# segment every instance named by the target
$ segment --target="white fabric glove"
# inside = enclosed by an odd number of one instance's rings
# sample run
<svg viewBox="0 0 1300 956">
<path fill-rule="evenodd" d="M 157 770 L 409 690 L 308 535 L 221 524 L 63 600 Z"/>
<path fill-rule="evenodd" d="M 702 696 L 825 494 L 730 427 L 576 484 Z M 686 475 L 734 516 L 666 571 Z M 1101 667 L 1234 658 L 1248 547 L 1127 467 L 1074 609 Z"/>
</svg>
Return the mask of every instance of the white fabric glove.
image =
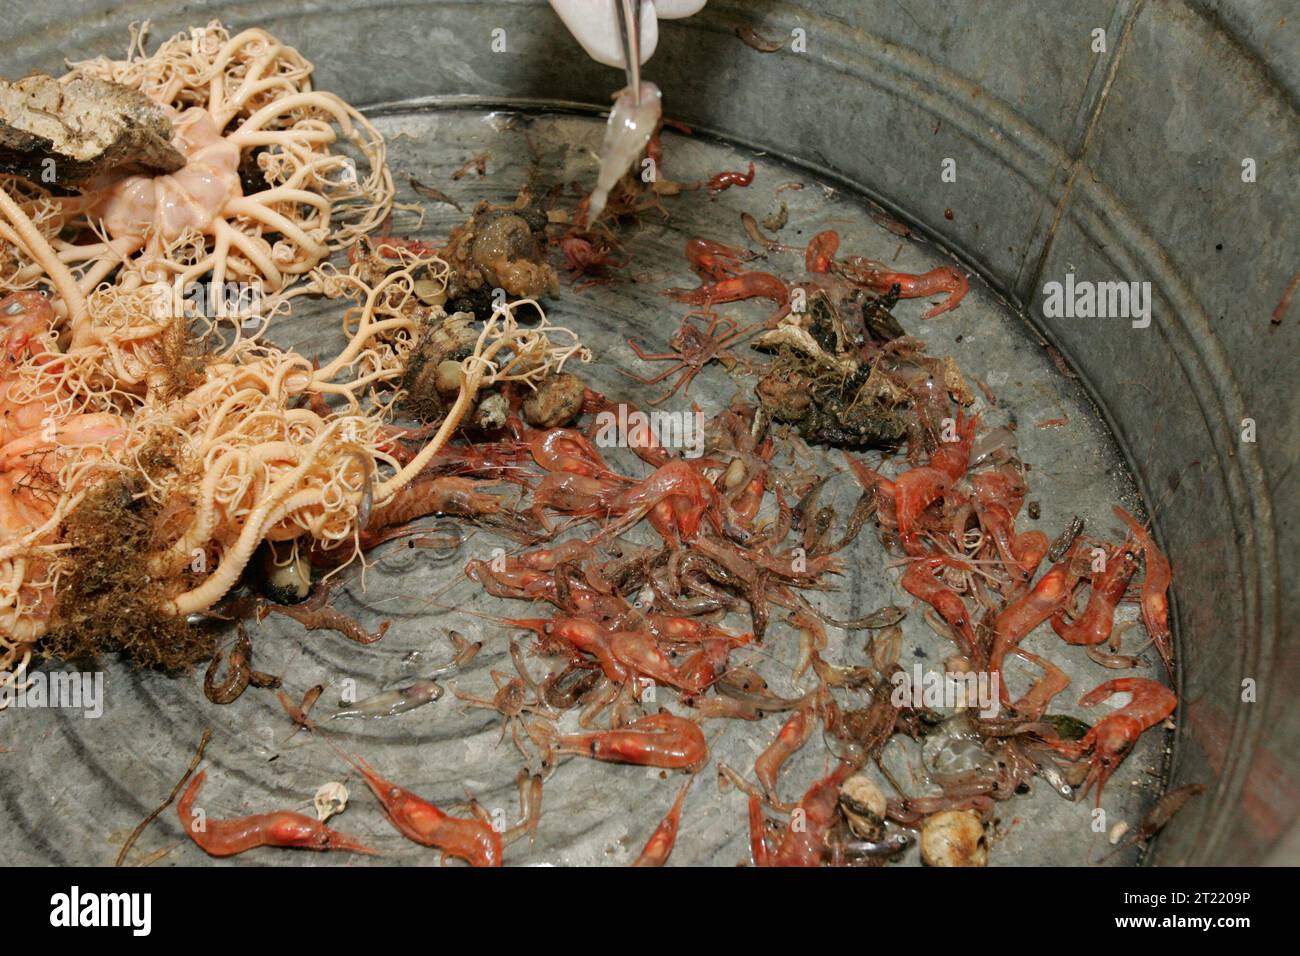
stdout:
<svg viewBox="0 0 1300 956">
<path fill-rule="evenodd" d="M 605 65 L 620 68 L 626 66 L 615 3 L 620 0 L 548 0 L 569 30 L 592 58 Z M 640 51 L 642 64 L 654 54 L 658 40 L 657 19 L 681 19 L 701 10 L 708 0 L 640 0 Z"/>
</svg>

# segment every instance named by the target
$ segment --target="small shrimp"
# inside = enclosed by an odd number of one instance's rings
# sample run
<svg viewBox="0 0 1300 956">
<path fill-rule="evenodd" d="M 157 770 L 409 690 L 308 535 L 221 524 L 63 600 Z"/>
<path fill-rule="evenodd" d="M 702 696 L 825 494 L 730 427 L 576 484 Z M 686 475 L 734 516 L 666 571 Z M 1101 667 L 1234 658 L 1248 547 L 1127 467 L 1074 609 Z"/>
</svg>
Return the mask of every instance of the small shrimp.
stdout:
<svg viewBox="0 0 1300 956">
<path fill-rule="evenodd" d="M 564 472 L 553 472 L 547 474 L 534 490 L 529 511 L 543 528 L 551 530 L 544 513 L 546 509 L 569 515 L 588 517 L 605 514 L 610 511 L 610 503 L 620 492 L 620 485 L 607 480 Z"/>
<path fill-rule="evenodd" d="M 290 738 L 303 729 L 311 731 L 315 729 L 315 723 L 309 716 L 311 711 L 324 691 L 324 685 L 317 684 L 310 688 L 305 693 L 300 704 L 295 704 L 285 691 L 281 690 L 277 692 L 277 697 L 286 713 L 295 725 L 294 730 L 289 734 Z"/>
<path fill-rule="evenodd" d="M 642 632 L 618 631 L 609 635 L 608 648 L 613 657 L 631 673 L 648 677 L 663 685 L 676 688 L 690 695 L 703 694 L 725 667 L 729 643 L 724 641 L 710 641 L 698 652 L 676 667 L 658 646 L 653 636 Z"/>
<path fill-rule="evenodd" d="M 719 280 L 743 273 L 738 264 L 753 259 L 755 254 L 711 240 L 699 238 L 691 238 L 686 245 L 686 257 L 694 272 L 704 278 Z"/>
<path fill-rule="evenodd" d="M 740 703 L 762 714 L 790 711 L 803 705 L 806 698 L 783 698 L 769 691 L 767 682 L 752 668 L 743 665 L 731 668 L 720 678 L 716 685 L 719 693 Z"/>
<path fill-rule="evenodd" d="M 1172 639 L 1168 617 L 1168 600 L 1167 593 L 1172 577 L 1171 564 L 1149 533 L 1130 513 L 1118 506 L 1114 506 L 1113 511 L 1126 525 L 1143 551 L 1145 566 L 1141 598 L 1143 622 L 1167 670 L 1171 675 L 1173 658 Z"/>
<path fill-rule="evenodd" d="M 1121 653 L 1123 638 L 1127 630 L 1138 625 L 1136 621 L 1128 621 L 1115 628 L 1109 639 L 1104 645 L 1089 647 L 1087 653 L 1091 660 L 1106 668 L 1119 670 L 1137 668 L 1141 662 L 1140 654 L 1151 642 L 1143 645 L 1138 654 L 1126 655 Z"/>
<path fill-rule="evenodd" d="M 825 626 L 815 615 L 801 608 L 790 616 L 789 623 L 800 631 L 800 653 L 792 671 L 792 684 L 799 688 L 801 679 L 820 657 L 819 653 L 827 647 L 827 634 Z"/>
<path fill-rule="evenodd" d="M 620 729 L 599 732 L 553 735 L 551 742 L 555 751 L 580 755 L 603 761 L 685 770 L 695 773 L 708 762 L 709 752 L 703 733 L 694 721 L 663 711 L 634 720 Z"/>
<path fill-rule="evenodd" d="M 993 621 L 994 641 L 989 657 L 989 672 L 1000 674 L 1002 663 L 1006 655 L 1037 626 L 1047 620 L 1064 607 L 1072 595 L 1077 576 L 1073 568 L 1074 560 L 1079 544 L 1076 539 L 1064 557 L 1049 570 L 1030 591 L 1006 606 Z M 1010 703 L 1005 681 L 999 681 L 1003 703 Z"/>
<path fill-rule="evenodd" d="M 808 273 L 829 273 L 834 262 L 834 256 L 839 246 L 840 238 L 837 232 L 833 230 L 827 230 L 817 234 L 809 241 L 805 255 L 805 268 Z"/>
<path fill-rule="evenodd" d="M 242 621 L 238 624 L 238 635 L 234 645 L 230 652 L 229 662 L 225 678 L 218 682 L 216 676 L 223 657 L 221 650 L 216 651 L 204 677 L 204 693 L 208 700 L 215 704 L 223 705 L 231 703 L 239 697 L 248 687 L 252 678 L 251 658 L 252 645 Z"/>
<path fill-rule="evenodd" d="M 1062 670 L 1051 663 L 1018 647 L 1015 652 L 1021 658 L 1037 666 L 1043 671 L 1043 675 L 1022 698 L 1014 703 L 1013 708 L 1018 716 L 1028 721 L 1036 721 L 1042 717 L 1052 699 L 1067 688 L 1072 681 Z"/>
<path fill-rule="evenodd" d="M 358 755 L 349 756 L 335 747 L 340 756 L 358 771 L 381 804 L 388 819 L 397 831 L 413 842 L 441 850 L 444 855 L 462 859 L 476 867 L 501 867 L 503 853 L 501 836 L 490 826 L 478 820 L 453 817 L 409 791 L 382 777 Z"/>
<path fill-rule="evenodd" d="M 922 512 L 934 502 L 951 494 L 953 484 L 963 477 L 968 467 L 969 457 L 979 416 L 965 418 L 960 411 L 955 424 L 957 440 L 940 444 L 927 465 L 910 469 L 897 477 L 892 484 L 881 479 L 874 483 L 880 493 L 892 498 L 900 540 L 908 554 L 918 558 L 924 553 L 919 541 L 916 526 Z"/>
<path fill-rule="evenodd" d="M 968 566 L 957 559 L 942 555 L 934 555 L 914 561 L 904 574 L 900 582 L 905 590 L 917 598 L 931 605 L 943 618 L 961 640 L 963 652 L 974 661 L 979 656 L 968 610 L 965 603 L 959 595 L 936 577 L 936 572 L 945 567 L 967 570 Z"/>
<path fill-rule="evenodd" d="M 550 472 L 561 472 L 614 481 L 627 481 L 631 480 L 610 469 L 593 443 L 582 433 L 570 428 L 551 428 L 534 433 L 529 440 L 528 445 L 534 459 L 539 466 Z"/>
<path fill-rule="evenodd" d="M 797 805 L 801 826 L 795 826 L 793 820 L 774 852 L 769 846 L 760 801 L 751 795 L 749 806 L 751 847 L 756 866 L 809 867 L 820 865 L 827 851 L 826 837 L 838 818 L 839 812 L 839 791 L 845 780 L 855 772 L 854 764 L 842 761 L 832 773 L 814 783 Z"/>
<path fill-rule="evenodd" d="M 673 804 L 668 813 L 660 823 L 645 845 L 640 855 L 632 865 L 634 867 L 659 867 L 666 863 L 675 845 L 684 800 L 696 777 L 692 774 L 681 787 Z"/>
<path fill-rule="evenodd" d="M 557 710 L 564 711 L 572 708 L 589 692 L 593 689 L 601 678 L 601 671 L 571 664 L 562 671 L 547 677 L 543 684 L 543 699 L 547 705 Z"/>
<path fill-rule="evenodd" d="M 1083 707 L 1093 707 L 1115 694 L 1128 692 L 1132 699 L 1125 706 L 1101 719 L 1078 741 L 1060 741 L 1054 745 L 1059 752 L 1074 759 L 1090 755 L 1090 767 L 1082 788 L 1083 794 L 1096 785 L 1096 805 L 1100 807 L 1102 790 L 1108 778 L 1129 753 L 1142 733 L 1163 721 L 1173 713 L 1177 705 L 1176 695 L 1167 687 L 1146 678 L 1120 678 L 1105 682 L 1082 697 L 1079 702 Z"/>
<path fill-rule="evenodd" d="M 956 308 L 970 289 L 966 275 L 951 266 L 941 266 L 920 275 L 887 271 L 883 271 L 883 264 L 850 256 L 845 262 L 844 274 L 853 281 L 879 292 L 887 292 L 897 285 L 899 298 L 927 297 L 947 292 L 949 297 L 922 314 L 922 319 L 928 320 Z"/>
<path fill-rule="evenodd" d="M 702 519 L 707 516 L 720 535 L 723 531 L 715 487 L 686 459 L 674 459 L 634 486 L 618 494 L 610 503 L 610 511 L 624 516 L 605 527 L 596 537 L 602 539 L 617 536 L 649 513 L 651 525 L 667 540 L 671 540 L 675 531 L 684 540 L 694 539 L 699 532 Z M 671 508 L 667 517 L 652 510 L 664 502 Z"/>
<path fill-rule="evenodd" d="M 379 641 L 387 631 L 391 622 L 383 621 L 375 632 L 368 632 L 353 618 L 335 609 L 329 601 L 337 578 L 320 584 L 307 600 L 295 605 L 267 604 L 257 609 L 258 620 L 264 620 L 268 613 L 279 613 L 297 620 L 309 631 L 322 630 L 332 630 L 359 644 L 367 645 Z"/>
<path fill-rule="evenodd" d="M 758 298 L 770 300 L 783 307 L 789 302 L 789 290 L 784 281 L 771 273 L 754 271 L 724 279 L 714 283 L 707 283 L 695 289 L 674 288 L 665 290 L 664 294 L 676 300 L 699 307 Z"/>
<path fill-rule="evenodd" d="M 232 856 L 261 846 L 288 847 L 319 851 L 340 850 L 377 856 L 377 851 L 364 845 L 356 838 L 329 828 L 315 819 L 299 813 L 287 811 L 258 814 L 231 820 L 214 820 L 201 813 L 196 817 L 194 804 L 206 778 L 206 769 L 196 774 L 177 804 L 177 813 L 185 832 L 205 852 L 214 857 Z"/>
<path fill-rule="evenodd" d="M 420 680 L 398 689 L 378 694 L 343 708 L 330 715 L 329 720 L 357 718 L 381 718 L 393 716 L 407 712 L 439 699 L 443 693 L 443 688 L 433 680 Z"/>
<path fill-rule="evenodd" d="M 1105 642 L 1109 637 L 1113 627 L 1115 609 L 1127 590 L 1128 583 L 1136 569 L 1136 560 L 1127 545 L 1109 550 L 1103 570 L 1092 575 L 1090 595 L 1084 611 L 1074 622 L 1066 621 L 1065 611 L 1058 611 L 1051 619 L 1053 629 L 1067 643 L 1091 647 Z"/>
<path fill-rule="evenodd" d="M 780 769 L 790 757 L 805 745 L 816 725 L 816 718 L 812 699 L 808 698 L 786 721 L 771 744 L 755 759 L 755 775 L 768 801 L 774 804 L 779 804 L 776 786 Z"/>
<path fill-rule="evenodd" d="M 748 165 L 747 171 L 743 173 L 732 171 L 723 171 L 716 174 L 707 181 L 707 188 L 712 196 L 733 186 L 746 187 L 753 182 L 755 175 L 755 164 L 751 161 Z"/>
</svg>

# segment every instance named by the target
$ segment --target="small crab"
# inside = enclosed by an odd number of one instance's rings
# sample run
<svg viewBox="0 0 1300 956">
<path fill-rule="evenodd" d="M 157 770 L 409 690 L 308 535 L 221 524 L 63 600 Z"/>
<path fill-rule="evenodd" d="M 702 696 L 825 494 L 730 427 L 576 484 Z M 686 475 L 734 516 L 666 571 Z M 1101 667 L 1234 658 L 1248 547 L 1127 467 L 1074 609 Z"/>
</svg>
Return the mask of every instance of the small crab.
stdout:
<svg viewBox="0 0 1300 956">
<path fill-rule="evenodd" d="M 711 361 L 719 361 L 729 372 L 742 360 L 729 349 L 759 327 L 760 323 L 740 328 L 734 319 L 722 317 L 712 312 L 692 312 L 685 316 L 681 325 L 668 342 L 673 351 L 658 353 L 649 353 L 633 339 L 628 340 L 629 345 L 639 358 L 645 361 L 670 361 L 674 363 L 667 370 L 653 377 L 642 377 L 623 370 L 623 374 L 644 385 L 654 385 L 667 379 L 674 374 L 681 373 L 669 391 L 649 404 L 656 405 L 664 401 L 681 389 L 687 394 L 692 381 Z M 708 325 L 703 327 L 698 320 L 708 318 Z"/>
<path fill-rule="evenodd" d="M 497 689 L 492 698 L 463 694 L 455 689 L 455 697 L 472 707 L 492 708 L 502 715 L 501 735 L 498 742 L 503 741 L 508 728 L 516 747 L 527 760 L 529 755 L 523 746 L 519 734 L 526 713 L 550 721 L 557 720 L 561 715 L 545 703 L 542 689 L 529 673 L 523 659 L 523 650 L 517 642 L 511 641 L 511 657 L 518 675 L 512 678 L 508 673 L 492 670 L 490 674 Z"/>
<path fill-rule="evenodd" d="M 582 278 L 590 276 L 575 288 L 580 289 L 613 281 L 607 274 L 608 269 L 618 269 L 626 267 L 631 258 L 626 257 L 619 261 L 612 258 L 614 249 L 598 238 L 572 233 L 559 240 L 559 247 L 564 256 L 566 272 L 570 281 L 575 282 Z"/>
</svg>

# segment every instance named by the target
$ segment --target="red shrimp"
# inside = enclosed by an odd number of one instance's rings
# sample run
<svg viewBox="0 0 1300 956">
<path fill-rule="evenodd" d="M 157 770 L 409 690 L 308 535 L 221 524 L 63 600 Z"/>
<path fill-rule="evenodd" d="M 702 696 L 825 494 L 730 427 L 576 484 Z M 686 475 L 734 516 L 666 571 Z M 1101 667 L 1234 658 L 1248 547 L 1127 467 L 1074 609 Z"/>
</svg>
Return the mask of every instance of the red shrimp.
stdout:
<svg viewBox="0 0 1300 956">
<path fill-rule="evenodd" d="M 754 767 L 756 777 L 767 799 L 774 804 L 779 802 L 777 792 L 777 779 L 781 768 L 789 758 L 806 744 L 816 726 L 817 721 L 812 698 L 808 698 L 786 721 L 771 744 L 756 759 Z"/>
<path fill-rule="evenodd" d="M 1030 576 L 1021 565 L 1014 552 L 1014 530 L 1013 521 L 1007 509 L 998 503 L 975 507 L 981 528 L 992 540 L 1000 561 L 1006 571 L 1016 583 L 1026 582 Z"/>
<path fill-rule="evenodd" d="M 696 289 L 684 289 L 676 288 L 665 290 L 664 294 L 676 300 L 699 307 L 758 298 L 772 301 L 784 307 L 789 301 L 789 290 L 784 281 L 771 273 L 754 271 L 724 279 L 712 284 L 707 283 Z"/>
<path fill-rule="evenodd" d="M 922 274 L 914 274 L 886 271 L 883 263 L 862 259 L 858 257 L 848 257 L 844 263 L 845 274 L 853 281 L 879 292 L 888 292 L 893 286 L 899 286 L 899 298 L 916 298 L 948 293 L 947 299 L 923 313 L 922 319 L 930 319 L 956 308 L 970 289 L 968 280 L 964 273 L 950 266 L 941 266 Z"/>
<path fill-rule="evenodd" d="M 554 472 L 547 474 L 533 491 L 529 512 L 544 529 L 551 530 L 545 515 L 545 508 L 564 514 L 589 517 L 610 513 L 610 504 L 620 492 L 620 486 L 608 480 L 565 472 Z"/>
<path fill-rule="evenodd" d="M 829 273 L 834 262 L 834 256 L 839 246 L 840 238 L 837 232 L 833 230 L 827 230 L 817 234 L 809 241 L 805 254 L 805 268 L 808 273 Z"/>
<path fill-rule="evenodd" d="M 1080 741 L 1058 741 L 1055 746 L 1060 753 L 1075 759 L 1090 754 L 1090 768 L 1081 790 L 1085 794 L 1095 785 L 1097 807 L 1101 802 L 1102 790 L 1108 778 L 1129 753 L 1142 733 L 1163 721 L 1173 713 L 1177 705 L 1177 697 L 1169 688 L 1146 678 L 1121 678 L 1105 682 L 1080 699 L 1080 706 L 1093 707 L 1115 694 L 1126 693 L 1132 695 L 1129 703 L 1098 721 Z"/>
<path fill-rule="evenodd" d="M 620 534 L 649 513 L 653 527 L 669 541 L 675 529 L 685 541 L 694 538 L 698 533 L 702 519 L 707 516 L 720 535 L 723 531 L 715 489 L 689 461 L 674 458 L 634 486 L 621 492 L 611 501 L 610 511 L 624 516 L 600 532 L 598 537 L 604 538 Z M 654 513 L 652 509 L 666 501 L 672 511 Z M 671 527 L 664 527 L 665 519 L 671 519 Z"/>
<path fill-rule="evenodd" d="M 1031 590 L 1005 607 L 995 618 L 993 623 L 994 639 L 989 659 L 989 672 L 1000 675 L 1002 664 L 1006 655 L 1037 626 L 1064 607 L 1072 595 L 1078 577 L 1072 566 L 1080 544 L 1076 541 L 1063 558 L 1052 567 Z M 1010 702 L 1004 682 L 1000 682 L 1000 690 L 1004 704 Z"/>
<path fill-rule="evenodd" d="M 595 658 L 607 678 L 618 684 L 626 683 L 629 677 L 626 666 L 614 657 L 610 646 L 611 630 L 598 622 L 579 617 L 563 617 L 550 620 L 538 619 L 516 619 L 509 622 L 515 626 L 532 629 L 541 636 L 560 641 L 578 651 Z"/>
<path fill-rule="evenodd" d="M 554 428 L 534 432 L 528 440 L 528 447 L 534 459 L 539 466 L 552 473 L 558 472 L 616 481 L 628 481 L 632 480 L 611 470 L 591 440 L 580 432 L 567 428 Z"/>
<path fill-rule="evenodd" d="M 723 171 L 716 174 L 707 181 L 707 188 L 712 196 L 733 186 L 746 187 L 752 183 L 755 175 L 755 164 L 751 161 L 748 165 L 747 171 L 743 173 L 732 171 Z"/>
<path fill-rule="evenodd" d="M 708 239 L 692 238 L 686 243 L 686 257 L 693 271 L 702 278 L 718 280 L 742 274 L 737 264 L 755 258 L 752 253 Z"/>
<path fill-rule="evenodd" d="M 839 817 L 839 792 L 842 785 L 855 770 L 852 764 L 842 761 L 831 774 L 813 784 L 796 807 L 800 825 L 796 826 L 794 817 L 774 853 L 768 846 L 761 804 L 757 797 L 750 797 L 750 816 L 751 848 L 756 866 L 803 867 L 817 866 L 822 862 L 827 849 L 825 837 Z"/>
<path fill-rule="evenodd" d="M 501 867 L 503 854 L 501 837 L 492 827 L 478 820 L 452 817 L 432 804 L 379 775 L 358 755 L 349 756 L 340 750 L 339 754 L 360 773 L 380 803 L 390 823 L 404 836 L 415 843 L 439 849 L 447 856 L 457 857 L 477 867 Z"/>
<path fill-rule="evenodd" d="M 668 453 L 659 443 L 652 428 L 625 428 L 627 447 L 641 459 L 656 468 L 670 461 Z M 597 434 L 602 426 L 599 419 L 602 412 L 617 418 L 621 413 L 625 421 L 630 420 L 633 413 L 639 411 L 635 406 L 625 403 L 614 403 L 601 393 L 585 388 L 583 398 L 582 413 L 597 416 L 597 420 L 591 427 L 589 434 Z"/>
<path fill-rule="evenodd" d="M 922 512 L 934 502 L 952 494 L 952 484 L 964 477 L 979 415 L 965 420 L 959 410 L 956 422 L 957 440 L 942 443 L 932 456 L 928 465 L 910 469 L 897 477 L 889 490 L 878 483 L 881 491 L 887 494 L 891 491 L 899 536 L 905 551 L 912 556 L 924 555 L 915 526 Z"/>
<path fill-rule="evenodd" d="M 1070 678 L 1059 668 L 1052 663 L 1017 647 L 1015 653 L 1023 659 L 1039 667 L 1044 672 L 1041 678 L 1032 685 L 1028 692 L 1013 704 L 1013 708 L 1018 716 L 1034 722 L 1042 717 L 1053 698 L 1067 688 L 1071 682 Z"/>
<path fill-rule="evenodd" d="M 695 778 L 693 774 L 681 787 L 673 804 L 645 845 L 641 853 L 632 866 L 637 867 L 658 867 L 666 864 L 675 845 L 684 800 Z"/>
<path fill-rule="evenodd" d="M 970 480 L 975 492 L 974 496 L 978 504 L 987 506 L 994 504 L 1002 505 L 1013 519 L 1019 514 L 1027 490 L 1023 476 L 1014 465 L 1008 463 L 992 469 L 981 470 L 971 475 Z"/>
<path fill-rule="evenodd" d="M 178 816 L 187 835 L 205 852 L 214 857 L 232 856 L 261 846 L 290 847 L 319 851 L 340 850 L 371 855 L 378 854 L 354 837 L 331 829 L 315 819 L 296 812 L 284 811 L 258 814 L 231 820 L 216 820 L 195 815 L 194 804 L 206 778 L 206 768 L 195 775 L 177 804 Z"/>
<path fill-rule="evenodd" d="M 608 635 L 606 646 L 613 658 L 633 673 L 651 678 L 661 684 L 677 688 L 691 695 L 703 693 L 725 666 L 727 643 L 714 642 L 683 662 L 680 667 L 673 665 L 669 657 L 659 648 L 652 634 L 630 631 L 617 631 Z M 719 651 L 713 644 L 721 645 L 721 667 L 718 660 Z"/>
<path fill-rule="evenodd" d="M 1034 531 L 1018 534 L 1014 531 L 1014 519 L 1007 508 L 997 502 L 981 505 L 977 503 L 975 509 L 982 529 L 992 540 L 1003 567 L 1016 585 L 1022 585 L 1030 581 L 1051 543 L 1042 532 Z"/>
<path fill-rule="evenodd" d="M 644 615 L 645 626 L 657 637 L 668 642 L 681 643 L 700 643 L 706 641 L 718 640 L 726 642 L 733 647 L 739 647 L 752 642 L 754 636 L 750 633 L 734 635 L 727 631 L 695 618 L 654 614 Z"/>
<path fill-rule="evenodd" d="M 1126 525 L 1143 551 L 1145 567 L 1141 598 L 1141 607 L 1144 624 L 1169 673 L 1172 674 L 1173 647 L 1168 615 L 1168 601 L 1167 592 L 1172 579 L 1172 571 L 1170 563 L 1149 533 L 1130 513 L 1118 506 L 1113 507 L 1114 512 Z"/>
<path fill-rule="evenodd" d="M 1116 606 L 1125 594 L 1129 581 L 1136 569 L 1136 560 L 1128 546 L 1110 549 L 1103 570 L 1092 575 L 1089 598 L 1083 613 L 1075 621 L 1067 621 L 1064 610 L 1055 613 L 1051 620 L 1053 630 L 1067 643 L 1086 646 L 1095 646 L 1107 640 L 1112 631 Z"/>
<path fill-rule="evenodd" d="M 466 576 L 482 585 L 489 594 L 500 597 L 511 597 L 527 599 L 532 597 L 528 589 L 540 581 L 551 581 L 546 572 L 523 568 L 512 568 L 508 567 L 498 570 L 493 567 L 491 561 L 478 559 L 468 561 L 465 567 Z"/>
<path fill-rule="evenodd" d="M 1050 550 L 1051 542 L 1043 532 L 1037 530 L 1017 534 L 1013 540 L 1013 554 L 1019 564 L 1025 571 L 1030 579 L 1036 572 L 1043 559 Z"/>
<path fill-rule="evenodd" d="M 612 594 L 612 587 L 601 573 L 595 549 L 585 540 L 573 539 L 550 548 L 529 550 L 507 559 L 507 568 L 516 567 L 532 570 L 553 571 L 563 563 L 580 562 L 583 569 L 583 577 L 587 584 L 595 590 L 605 594 Z"/>
<path fill-rule="evenodd" d="M 577 754 L 602 761 L 685 770 L 695 774 L 709 760 L 709 751 L 702 731 L 694 721 L 662 711 L 635 720 L 619 729 L 598 732 L 554 735 L 551 741 L 556 752 Z"/>
<path fill-rule="evenodd" d="M 967 607 L 957 592 L 936 579 L 936 572 L 945 567 L 968 571 L 970 567 L 957 559 L 942 555 L 932 555 L 914 561 L 902 577 L 901 584 L 908 593 L 932 606 L 960 638 L 963 644 L 963 652 L 974 661 L 979 655 Z"/>
</svg>

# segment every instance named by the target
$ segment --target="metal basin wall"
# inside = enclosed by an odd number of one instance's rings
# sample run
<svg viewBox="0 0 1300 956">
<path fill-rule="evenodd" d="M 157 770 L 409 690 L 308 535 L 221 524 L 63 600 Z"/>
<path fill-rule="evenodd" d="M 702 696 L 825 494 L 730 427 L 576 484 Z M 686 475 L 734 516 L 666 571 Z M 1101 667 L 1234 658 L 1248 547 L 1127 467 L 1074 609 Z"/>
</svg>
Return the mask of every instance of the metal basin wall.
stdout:
<svg viewBox="0 0 1300 956">
<path fill-rule="evenodd" d="M 1181 710 L 1170 783 L 1209 782 L 1209 792 L 1175 819 L 1151 855 L 1158 864 L 1299 861 L 1300 711 L 1290 703 L 1290 688 L 1300 685 L 1294 557 L 1300 550 L 1296 513 L 1300 400 L 1295 387 L 1300 304 L 1278 322 L 1270 321 L 1296 271 L 1295 157 L 1300 154 L 1300 22 L 1287 0 L 963 0 L 830 0 L 802 3 L 712 1 L 701 16 L 661 25 L 660 49 L 646 72 L 664 91 L 667 114 L 706 132 L 771 151 L 868 194 L 979 272 L 1081 376 L 1134 468 L 1174 567 Z M 232 27 L 263 26 L 304 51 L 318 66 L 318 83 L 362 107 L 421 98 L 492 104 L 581 104 L 596 108 L 620 77 L 588 61 L 541 0 L 424 3 L 383 0 L 285 0 L 279 3 L 51 1 L 6 5 L 0 74 L 10 77 L 123 47 L 126 22 L 151 16 L 157 37 L 218 17 Z M 1153 322 L 1145 329 L 1119 319 L 1045 316 L 1043 286 L 1069 274 L 1080 280 L 1150 282 Z M 788 44 L 779 53 L 759 53 L 733 35 L 742 22 Z M 955 161 L 956 182 L 940 179 L 946 159 Z"/>
</svg>

